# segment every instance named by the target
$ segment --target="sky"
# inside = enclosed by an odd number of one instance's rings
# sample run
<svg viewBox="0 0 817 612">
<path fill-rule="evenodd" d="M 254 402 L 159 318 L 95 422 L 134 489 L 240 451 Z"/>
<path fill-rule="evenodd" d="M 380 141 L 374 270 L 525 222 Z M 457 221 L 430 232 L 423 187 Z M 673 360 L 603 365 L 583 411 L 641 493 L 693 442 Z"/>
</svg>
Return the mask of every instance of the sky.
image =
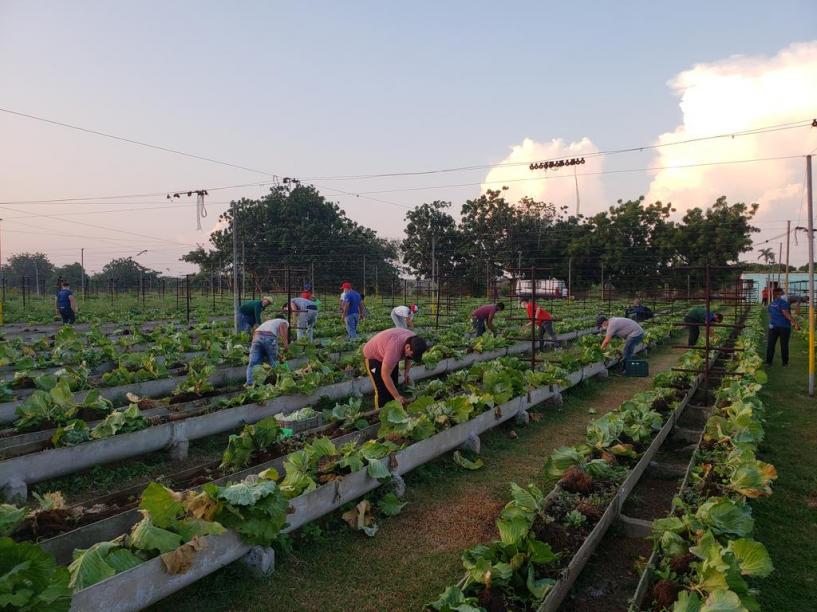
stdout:
<svg viewBox="0 0 817 612">
<path fill-rule="evenodd" d="M 510 197 L 528 195 L 575 207 L 577 186 L 581 213 L 590 214 L 639 195 L 672 202 L 679 211 L 710 204 L 721 194 L 733 201 L 759 201 L 757 242 L 776 247 L 787 220 L 805 226 L 803 155 L 817 149 L 817 128 L 794 127 L 768 133 L 675 145 L 679 141 L 817 118 L 817 5 L 814 1 L 657 3 L 419 2 L 400 4 L 376 2 L 61 2 L 0 0 L 0 107 L 242 166 L 254 171 L 220 165 L 0 112 L 0 211 L 3 260 L 16 251 L 44 251 L 57 265 L 77 261 L 84 247 L 86 268 L 94 273 L 113 257 L 137 256 L 140 263 L 173 275 L 194 271 L 177 258 L 207 238 L 231 198 L 261 196 L 275 177 L 292 176 L 315 184 L 353 219 L 388 237 L 401 237 L 406 210 L 422 202 L 440 199 L 460 203 L 505 183 Z M 167 192 L 208 188 L 203 231 L 197 231 L 194 200 L 167 201 Z M 531 172 L 524 164 L 537 159 L 584 156 L 587 163 L 574 169 Z M 347 178 L 370 174 L 413 172 L 474 166 L 465 171 L 382 178 Z M 792 264 L 805 263 L 803 235 L 792 249 Z M 593 153 L 633 147 L 644 150 L 610 156 Z"/>
</svg>

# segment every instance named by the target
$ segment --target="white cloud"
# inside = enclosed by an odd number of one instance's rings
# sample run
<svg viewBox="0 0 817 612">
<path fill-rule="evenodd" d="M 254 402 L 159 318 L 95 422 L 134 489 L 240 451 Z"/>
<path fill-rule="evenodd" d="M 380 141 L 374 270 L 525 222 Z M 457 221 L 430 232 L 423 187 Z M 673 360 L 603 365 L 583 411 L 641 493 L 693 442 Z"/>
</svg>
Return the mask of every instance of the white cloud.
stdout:
<svg viewBox="0 0 817 612">
<path fill-rule="evenodd" d="M 525 137 L 521 144 L 513 146 L 509 155 L 489 171 L 481 187 L 483 192 L 487 189 L 497 189 L 507 185 L 506 198 L 513 203 L 524 196 L 559 205 L 568 205 L 571 213 L 575 211 L 576 197 L 576 180 L 578 181 L 581 214 L 589 215 L 599 212 L 607 207 L 603 186 L 599 176 L 580 176 L 584 174 L 599 172 L 603 167 L 603 157 L 585 157 L 599 150 L 588 138 L 567 144 L 561 138 L 542 143 Z M 528 164 L 534 161 L 582 157 L 586 159 L 586 164 L 558 169 L 530 171 Z M 578 178 L 574 180 L 574 167 Z"/>
<path fill-rule="evenodd" d="M 739 131 L 809 119 L 817 116 L 817 42 L 792 44 L 772 57 L 735 57 L 722 61 L 697 65 L 681 73 L 669 83 L 681 99 L 682 123 L 674 131 L 660 135 L 657 141 L 662 144 L 728 132 Z M 800 213 L 803 192 L 804 162 L 802 157 L 795 159 L 687 168 L 670 168 L 654 172 L 646 200 L 671 201 L 680 212 L 695 206 L 707 207 L 720 195 L 726 195 L 730 201 L 758 202 L 761 206 L 756 220 L 763 231 L 755 240 L 760 241 L 785 231 L 785 220 L 805 222 L 805 210 Z M 740 160 L 805 154 L 817 147 L 817 128 L 809 127 L 660 148 L 651 166 L 667 167 L 725 160 Z"/>
</svg>

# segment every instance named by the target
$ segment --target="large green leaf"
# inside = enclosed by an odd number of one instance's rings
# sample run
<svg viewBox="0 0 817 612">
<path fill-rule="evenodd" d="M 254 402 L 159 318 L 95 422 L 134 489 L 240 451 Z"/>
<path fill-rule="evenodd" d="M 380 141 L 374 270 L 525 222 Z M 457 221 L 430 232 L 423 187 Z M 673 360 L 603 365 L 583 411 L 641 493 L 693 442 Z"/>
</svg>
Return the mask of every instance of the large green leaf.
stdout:
<svg viewBox="0 0 817 612">
<path fill-rule="evenodd" d="M 102 542 L 92 546 L 88 549 L 74 551 L 73 560 L 68 569 L 71 576 L 69 586 L 75 590 L 86 588 L 116 574 L 141 564 L 142 560 L 130 551 L 122 547 L 118 542 Z"/>
<path fill-rule="evenodd" d="M 68 612 L 72 592 L 68 586 L 69 574 L 65 568 L 57 567 L 53 558 L 38 545 L 25 542 L 18 543 L 9 538 L 0 538 L 0 609 L 14 610 Z"/>
<path fill-rule="evenodd" d="M 555 450 L 551 455 L 547 461 L 544 469 L 546 477 L 553 479 L 558 479 L 571 467 L 580 463 L 582 458 L 577 450 L 573 447 L 562 447 Z"/>
<path fill-rule="evenodd" d="M 463 456 L 461 452 L 458 450 L 453 452 L 453 459 L 456 464 L 466 469 L 471 470 L 477 470 L 483 467 L 484 463 L 482 459 L 478 458 L 472 461 Z"/>
<path fill-rule="evenodd" d="M 466 597 L 460 588 L 456 586 L 450 586 L 436 600 L 428 605 L 439 612 L 481 612 L 482 609 L 475 597 Z"/>
<path fill-rule="evenodd" d="M 400 502 L 394 492 L 389 492 L 378 501 L 377 504 L 378 509 L 386 516 L 397 516 L 407 504 L 407 502 Z"/>
<path fill-rule="evenodd" d="M 27 512 L 27 508 L 17 508 L 10 504 L 4 503 L 0 505 L 0 536 L 7 536 L 13 533 L 26 517 Z"/>
<path fill-rule="evenodd" d="M 277 486 L 275 482 L 262 479 L 252 484 L 244 482 L 230 485 L 220 490 L 219 494 L 219 498 L 235 506 L 252 506 L 259 500 L 277 490 Z"/>
<path fill-rule="evenodd" d="M 754 523 L 749 505 L 739 505 L 727 498 L 717 498 L 703 503 L 696 514 L 697 518 L 717 534 L 726 534 L 738 537 L 743 537 L 748 535 L 753 531 Z"/>
<path fill-rule="evenodd" d="M 156 482 L 151 482 L 143 491 L 140 500 L 139 508 L 148 512 L 154 525 L 163 528 L 169 528 L 177 519 L 185 514 L 185 509 L 181 499 L 181 495 Z"/>
<path fill-rule="evenodd" d="M 743 605 L 739 596 L 735 593 L 729 590 L 718 590 L 709 594 L 700 609 L 700 612 L 748 612 L 747 608 Z"/>
<path fill-rule="evenodd" d="M 517 545 L 526 537 L 530 529 L 530 522 L 520 517 L 515 517 L 511 519 L 500 518 L 495 522 L 498 529 L 501 541 L 507 545 Z"/>
<path fill-rule="evenodd" d="M 696 592 L 682 591 L 679 595 L 677 600 L 673 606 L 672 612 L 700 612 L 701 602 L 699 595 Z"/>
<path fill-rule="evenodd" d="M 528 590 L 536 601 L 544 599 L 548 592 L 556 582 L 554 580 L 547 578 L 536 579 L 534 569 L 532 565 L 528 565 L 528 570 L 526 584 Z"/>
<path fill-rule="evenodd" d="M 183 539 L 180 535 L 159 527 L 153 525 L 149 515 L 143 511 L 143 519 L 133 527 L 130 536 L 131 547 L 151 553 L 153 552 L 164 553 L 175 549 L 183 543 Z"/>
<path fill-rule="evenodd" d="M 749 539 L 739 539 L 729 542 L 727 550 L 733 554 L 737 560 L 741 573 L 745 575 L 763 578 L 769 576 L 774 569 L 772 561 L 765 547 L 762 543 Z"/>
</svg>

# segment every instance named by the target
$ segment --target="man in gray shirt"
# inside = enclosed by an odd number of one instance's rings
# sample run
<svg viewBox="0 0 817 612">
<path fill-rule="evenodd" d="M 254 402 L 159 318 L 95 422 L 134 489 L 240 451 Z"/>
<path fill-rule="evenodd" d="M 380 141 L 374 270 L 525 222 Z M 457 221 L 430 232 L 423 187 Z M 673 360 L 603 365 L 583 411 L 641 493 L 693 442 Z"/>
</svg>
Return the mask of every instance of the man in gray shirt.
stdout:
<svg viewBox="0 0 817 612">
<path fill-rule="evenodd" d="M 290 306 L 291 310 L 297 315 L 297 339 L 300 340 L 306 336 L 311 343 L 314 338 L 314 332 L 317 320 L 318 312 L 318 306 L 314 301 L 301 297 L 297 297 L 291 299 Z"/>
<path fill-rule="evenodd" d="M 616 317 L 608 318 L 602 315 L 597 318 L 597 327 L 606 331 L 604 340 L 601 345 L 602 350 L 606 348 L 613 337 L 625 339 L 625 345 L 623 351 L 623 361 L 632 358 L 636 346 L 643 340 L 644 334 L 643 328 L 635 321 L 631 319 L 622 317 Z"/>
</svg>

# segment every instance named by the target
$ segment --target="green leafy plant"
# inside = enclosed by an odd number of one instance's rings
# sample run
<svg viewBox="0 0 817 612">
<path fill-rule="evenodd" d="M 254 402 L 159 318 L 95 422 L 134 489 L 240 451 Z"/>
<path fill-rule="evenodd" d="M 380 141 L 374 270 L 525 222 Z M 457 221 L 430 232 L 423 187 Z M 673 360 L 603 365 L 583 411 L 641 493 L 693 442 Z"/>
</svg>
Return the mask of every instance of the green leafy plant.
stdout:
<svg viewBox="0 0 817 612">
<path fill-rule="evenodd" d="M 250 464 L 254 455 L 273 446 L 283 438 L 282 431 L 275 417 L 267 417 L 252 425 L 245 425 L 240 434 L 230 434 L 228 444 L 223 455 L 220 468 L 233 470 L 242 468 Z"/>
<path fill-rule="evenodd" d="M 57 612 L 67 612 L 70 606 L 71 592 L 69 585 L 69 573 L 67 569 L 57 566 L 53 558 L 39 546 L 31 543 L 23 542 L 18 543 L 7 537 L 1 537 L 0 542 L 0 609 L 31 611 L 47 610 Z"/>
</svg>

